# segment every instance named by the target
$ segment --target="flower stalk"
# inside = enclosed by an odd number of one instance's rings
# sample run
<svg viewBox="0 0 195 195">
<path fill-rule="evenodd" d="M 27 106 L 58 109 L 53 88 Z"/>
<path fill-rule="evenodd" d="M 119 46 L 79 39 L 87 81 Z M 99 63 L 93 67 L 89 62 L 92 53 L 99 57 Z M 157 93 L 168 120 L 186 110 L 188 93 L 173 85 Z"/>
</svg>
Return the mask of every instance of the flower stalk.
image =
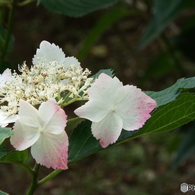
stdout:
<svg viewBox="0 0 195 195">
<path fill-rule="evenodd" d="M 50 180 L 58 174 L 64 170 L 60 169 L 56 169 L 56 170 L 52 172 L 44 178 L 38 182 L 38 186 L 39 186 L 45 183 Z"/>
<path fill-rule="evenodd" d="M 33 172 L 31 184 L 29 189 L 27 193 L 27 195 L 33 195 L 38 185 L 37 186 L 38 182 L 38 176 L 40 165 L 39 164 L 35 164 L 34 169 L 33 167 Z"/>
</svg>

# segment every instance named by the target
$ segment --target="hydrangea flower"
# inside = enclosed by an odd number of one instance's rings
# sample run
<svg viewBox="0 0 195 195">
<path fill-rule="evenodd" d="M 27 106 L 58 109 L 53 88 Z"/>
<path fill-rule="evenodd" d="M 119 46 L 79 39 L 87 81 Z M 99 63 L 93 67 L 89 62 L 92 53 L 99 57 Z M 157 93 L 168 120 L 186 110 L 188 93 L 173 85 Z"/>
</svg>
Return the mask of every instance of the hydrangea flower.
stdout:
<svg viewBox="0 0 195 195">
<path fill-rule="evenodd" d="M 38 164 L 44 165 L 48 168 L 52 167 L 54 169 L 68 169 L 67 165 L 68 161 L 67 159 L 68 153 L 68 144 L 69 144 L 67 135 L 64 129 L 66 125 L 66 120 L 67 116 L 63 110 L 57 105 L 56 105 L 54 101 L 50 100 L 41 104 L 38 110 L 26 101 L 20 100 L 19 107 L 19 118 L 16 122 L 13 129 L 14 135 L 10 139 L 12 145 L 19 151 L 24 150 L 31 147 L 31 154 Z"/>
<path fill-rule="evenodd" d="M 15 71 L 12 75 L 12 82 L 6 82 L 4 86 L 0 89 L 0 104 L 4 106 L 0 108 L 9 115 L 14 115 L 18 113 L 18 105 L 21 98 L 34 106 L 38 106 L 43 102 L 50 100 L 55 101 L 58 106 L 62 107 L 70 103 L 66 101 L 72 100 L 75 101 L 88 98 L 86 91 L 90 85 L 93 79 L 87 77 L 90 75 L 90 71 L 86 68 L 84 71 L 77 59 L 73 57 L 65 57 L 65 55 L 61 48 L 53 43 L 52 44 L 46 41 L 42 41 L 39 48 L 37 49 L 33 59 L 33 64 L 30 68 L 25 63 L 18 67 L 20 74 Z"/>
<path fill-rule="evenodd" d="M 88 90 L 89 101 L 82 106 L 76 109 L 75 112 L 79 117 L 89 119 L 92 123 L 92 133 L 95 138 L 100 140 L 100 145 L 105 148 L 110 144 L 116 142 L 120 135 L 123 128 L 124 130 L 130 131 L 138 129 L 142 127 L 146 121 L 146 120 L 150 118 L 150 113 L 157 105 L 156 101 L 151 98 L 144 93 L 136 87 L 131 85 L 127 85 L 123 86 L 122 81 L 121 83 L 117 77 L 112 78 L 105 74 L 101 73 L 98 78 L 91 86 Z"/>
</svg>

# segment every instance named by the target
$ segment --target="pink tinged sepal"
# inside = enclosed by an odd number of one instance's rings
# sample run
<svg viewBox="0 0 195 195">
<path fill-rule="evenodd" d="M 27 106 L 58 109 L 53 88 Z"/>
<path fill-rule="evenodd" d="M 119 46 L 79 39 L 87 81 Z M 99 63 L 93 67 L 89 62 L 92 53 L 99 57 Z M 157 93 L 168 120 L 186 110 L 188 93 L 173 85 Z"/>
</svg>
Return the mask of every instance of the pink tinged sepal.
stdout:
<svg viewBox="0 0 195 195">
<path fill-rule="evenodd" d="M 48 168 L 59 169 L 68 169 L 68 165 L 67 167 L 68 161 L 68 144 L 69 144 L 67 135 L 64 130 L 62 133 L 57 135 L 49 133 L 42 133 L 46 135 L 41 136 L 39 140 L 31 147 L 31 153 L 36 162 Z"/>
<path fill-rule="evenodd" d="M 10 141 L 11 143 L 14 147 L 17 150 L 21 151 L 26 149 L 32 146 L 40 137 L 40 133 L 37 129 L 36 127 L 28 126 L 24 124 L 20 123 L 20 120 L 17 120 L 14 126 L 13 131 L 14 134 L 15 135 L 11 136 Z"/>
<path fill-rule="evenodd" d="M 118 78 L 115 77 L 113 78 L 103 73 L 99 75 L 98 79 L 95 80 L 95 81 L 88 90 L 89 98 L 89 100 L 93 99 L 97 99 L 109 104 L 110 104 L 114 97 L 114 95 L 119 87 L 123 87 L 122 82 L 120 82 Z"/>
<path fill-rule="evenodd" d="M 51 167 L 55 169 L 57 168 L 62 169 L 67 169 L 67 165 L 68 161 L 67 162 L 68 150 L 68 138 L 64 130 L 66 124 L 66 120 L 67 116 L 63 110 L 54 102 L 50 100 L 41 104 L 38 111 L 31 105 L 27 101 L 20 100 L 19 107 L 19 118 L 16 122 L 13 129 L 14 135 L 10 139 L 12 145 L 18 150 L 24 150 L 31 147 L 32 156 L 35 158 L 36 162 L 47 167 Z"/>
<path fill-rule="evenodd" d="M 108 113 L 107 109 L 104 109 L 109 106 L 102 101 L 98 100 L 92 100 L 87 102 L 86 103 L 86 104 L 78 108 L 74 111 L 74 113 L 82 118 L 84 118 L 88 119 L 93 122 L 98 122 L 104 118 L 107 114 Z"/>
<path fill-rule="evenodd" d="M 55 134 L 59 134 L 63 132 L 65 127 L 66 127 L 67 117 L 67 116 L 63 110 L 53 101 L 52 100 L 48 100 L 48 101 L 41 104 L 38 111 L 41 117 L 41 119 L 45 125 L 44 124 L 44 129 L 48 130 L 46 131 Z"/>
<path fill-rule="evenodd" d="M 19 109 L 18 107 L 19 113 L 19 121 L 23 126 L 25 125 L 29 127 L 33 127 L 38 129 L 40 127 L 41 121 L 40 115 L 37 109 L 27 102 L 23 100 L 20 100 L 19 105 Z"/>
<path fill-rule="evenodd" d="M 116 112 L 122 119 L 123 121 L 123 129 L 130 131 L 131 130 L 135 130 L 141 128 L 150 117 L 151 117 L 150 112 L 157 106 L 156 101 L 151 98 L 148 96 L 138 88 L 135 86 L 129 85 L 125 85 L 127 86 L 120 87 L 115 95 L 114 101 Z"/>
<path fill-rule="evenodd" d="M 121 118 L 116 114 L 114 112 L 110 112 L 104 119 L 99 122 L 95 123 L 94 121 L 92 124 L 92 132 L 93 136 L 97 139 L 100 139 L 100 145 L 104 148 L 108 146 L 108 145 L 113 143 L 116 142 L 121 133 L 122 129 L 122 127 L 123 123 Z"/>
</svg>

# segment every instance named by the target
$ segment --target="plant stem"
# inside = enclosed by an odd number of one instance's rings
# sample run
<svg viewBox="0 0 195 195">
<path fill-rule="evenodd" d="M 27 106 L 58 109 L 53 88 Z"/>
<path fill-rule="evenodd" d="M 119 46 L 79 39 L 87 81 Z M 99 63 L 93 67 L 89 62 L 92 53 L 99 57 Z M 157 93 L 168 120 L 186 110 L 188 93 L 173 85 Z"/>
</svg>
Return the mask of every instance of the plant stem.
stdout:
<svg viewBox="0 0 195 195">
<path fill-rule="evenodd" d="M 82 119 L 83 118 L 77 117 L 70 119 L 67 121 L 67 125 L 69 123 L 75 122 Z"/>
<path fill-rule="evenodd" d="M 0 4 L 9 4 L 10 2 L 6 0 L 0 0 Z"/>
<path fill-rule="evenodd" d="M 13 21 L 14 17 L 15 9 L 17 2 L 17 0 L 13 0 L 12 3 L 11 8 L 9 14 L 8 25 L 8 29 L 5 41 L 4 48 L 2 52 L 1 62 L 2 61 L 4 61 L 6 56 L 10 40 L 11 36 L 11 34 L 13 26 Z"/>
<path fill-rule="evenodd" d="M 80 100 L 85 101 L 83 100 L 88 100 L 88 98 L 85 98 L 82 97 L 78 98 L 74 98 L 67 102 L 62 105 L 62 107 L 64 107 L 76 101 L 82 101 Z"/>
<path fill-rule="evenodd" d="M 19 5 L 21 7 L 26 5 L 35 1 L 36 0 L 28 0 L 24 1 L 20 3 L 18 3 L 18 7 Z"/>
<path fill-rule="evenodd" d="M 39 186 L 43 184 L 48 181 L 54 177 L 62 171 L 64 171 L 62 169 L 58 169 L 52 172 L 44 178 L 43 179 L 39 181 L 37 186 Z"/>
<path fill-rule="evenodd" d="M 38 174 L 40 166 L 39 164 L 35 164 L 35 166 L 33 170 L 33 172 L 31 184 L 29 189 L 27 195 L 33 195 L 38 185 Z"/>
<path fill-rule="evenodd" d="M 20 164 L 22 166 L 32 175 L 34 174 L 34 171 L 25 163 L 17 163 Z"/>
</svg>

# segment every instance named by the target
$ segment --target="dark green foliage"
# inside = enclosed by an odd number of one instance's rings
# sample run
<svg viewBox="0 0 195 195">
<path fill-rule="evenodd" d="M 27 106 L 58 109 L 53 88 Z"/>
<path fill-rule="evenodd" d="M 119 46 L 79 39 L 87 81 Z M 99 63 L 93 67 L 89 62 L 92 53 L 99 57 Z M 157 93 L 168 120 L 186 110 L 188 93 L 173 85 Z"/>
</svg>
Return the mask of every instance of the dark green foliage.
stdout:
<svg viewBox="0 0 195 195">
<path fill-rule="evenodd" d="M 69 0 L 41 0 L 41 4 L 43 4 L 45 8 L 46 8 L 50 11 L 54 12 L 55 13 L 69 15 L 67 16 L 79 17 L 87 14 L 90 12 L 100 9 L 108 7 L 119 1 L 120 0 L 92 0 L 94 1 L 88 0 L 73 0 L 75 1 Z"/>
</svg>

